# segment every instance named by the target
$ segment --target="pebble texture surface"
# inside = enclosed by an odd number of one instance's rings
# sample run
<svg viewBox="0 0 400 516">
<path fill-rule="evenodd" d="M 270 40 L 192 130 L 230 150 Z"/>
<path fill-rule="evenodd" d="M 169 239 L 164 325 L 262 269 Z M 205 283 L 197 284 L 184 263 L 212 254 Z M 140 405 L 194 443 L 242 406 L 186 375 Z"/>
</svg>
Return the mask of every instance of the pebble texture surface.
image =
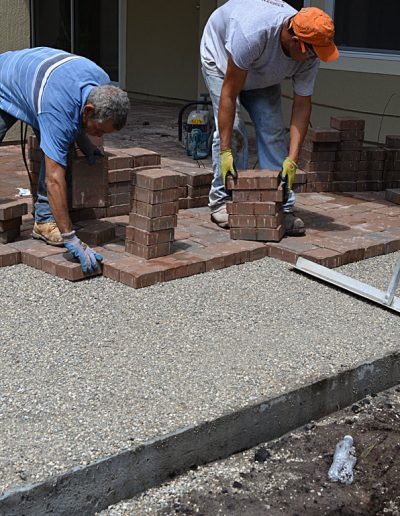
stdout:
<svg viewBox="0 0 400 516">
<path fill-rule="evenodd" d="M 137 290 L 101 277 L 73 284 L 21 265 L 0 269 L 0 343 L 3 353 L 0 368 L 0 492 L 16 485 L 37 481 L 137 445 L 155 436 L 217 417 L 264 396 L 274 396 L 399 348 L 400 318 L 395 314 L 292 271 L 290 264 L 267 258 L 260 261 Z M 398 253 L 343 267 L 341 271 L 382 288 L 387 286 Z"/>
</svg>

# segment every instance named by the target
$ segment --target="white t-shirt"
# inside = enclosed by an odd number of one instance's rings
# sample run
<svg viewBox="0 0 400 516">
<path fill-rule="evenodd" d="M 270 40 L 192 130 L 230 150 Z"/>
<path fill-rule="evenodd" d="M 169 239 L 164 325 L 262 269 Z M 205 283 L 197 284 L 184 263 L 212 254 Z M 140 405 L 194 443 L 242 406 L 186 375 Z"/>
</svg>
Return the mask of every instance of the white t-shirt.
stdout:
<svg viewBox="0 0 400 516">
<path fill-rule="evenodd" d="M 280 34 L 282 23 L 298 12 L 282 0 L 230 0 L 212 13 L 205 27 L 201 42 L 200 52 L 202 64 L 208 74 L 224 77 L 226 71 L 228 56 L 231 55 L 234 63 L 240 68 L 248 71 L 246 80 L 243 89 L 248 90 L 262 88 L 278 84 L 285 79 L 292 78 L 294 92 L 301 96 L 310 96 L 313 92 L 314 84 L 319 65 L 319 59 L 297 62 L 284 54 L 280 40 Z"/>
</svg>

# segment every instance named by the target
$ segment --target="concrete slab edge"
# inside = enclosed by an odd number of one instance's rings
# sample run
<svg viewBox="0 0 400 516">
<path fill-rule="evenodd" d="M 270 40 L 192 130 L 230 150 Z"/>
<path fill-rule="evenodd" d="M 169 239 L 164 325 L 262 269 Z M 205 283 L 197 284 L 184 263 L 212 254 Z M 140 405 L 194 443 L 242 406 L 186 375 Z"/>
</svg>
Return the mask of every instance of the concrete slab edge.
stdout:
<svg viewBox="0 0 400 516">
<path fill-rule="evenodd" d="M 261 399 L 251 405 L 245 406 L 211 421 L 206 421 L 194 426 L 180 429 L 173 433 L 152 439 L 137 447 L 97 461 L 87 466 L 77 467 L 62 475 L 34 484 L 14 488 L 4 493 L 0 498 L 0 513 L 9 516 L 57 515 L 62 516 L 91 515 L 121 500 L 130 498 L 149 488 L 160 484 L 196 465 L 204 464 L 233 454 L 278 437 L 312 420 L 321 418 L 362 398 L 369 393 L 378 392 L 400 383 L 400 352 L 394 352 L 347 370 L 275 397 Z"/>
</svg>

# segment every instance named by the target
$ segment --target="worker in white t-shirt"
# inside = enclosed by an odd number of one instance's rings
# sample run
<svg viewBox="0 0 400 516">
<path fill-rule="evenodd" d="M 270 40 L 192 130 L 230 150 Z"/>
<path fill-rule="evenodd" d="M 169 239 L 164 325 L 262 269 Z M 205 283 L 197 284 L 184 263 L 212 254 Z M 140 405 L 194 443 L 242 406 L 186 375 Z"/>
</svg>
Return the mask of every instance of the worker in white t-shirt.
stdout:
<svg viewBox="0 0 400 516">
<path fill-rule="evenodd" d="M 229 0 L 212 14 L 205 27 L 201 43 L 201 58 L 203 75 L 212 100 L 217 128 L 212 147 L 214 176 L 209 197 L 212 221 L 224 228 L 228 228 L 226 179 L 228 175 L 236 176 L 236 170 L 248 168 L 248 148 L 246 128 L 241 113 L 241 105 L 247 110 L 255 128 L 259 169 L 282 170 L 282 178 L 287 194 L 284 201 L 286 235 L 304 235 L 305 229 L 303 221 L 292 213 L 295 197 L 292 188 L 300 149 L 308 128 L 311 112 L 311 98 L 320 60 L 329 61 L 337 59 L 339 53 L 333 41 L 334 26 L 330 17 L 320 9 L 311 7 L 297 11 L 282 0 Z M 280 83 L 287 78 L 292 79 L 294 97 L 290 125 L 290 142 L 288 147 L 282 112 Z"/>
</svg>

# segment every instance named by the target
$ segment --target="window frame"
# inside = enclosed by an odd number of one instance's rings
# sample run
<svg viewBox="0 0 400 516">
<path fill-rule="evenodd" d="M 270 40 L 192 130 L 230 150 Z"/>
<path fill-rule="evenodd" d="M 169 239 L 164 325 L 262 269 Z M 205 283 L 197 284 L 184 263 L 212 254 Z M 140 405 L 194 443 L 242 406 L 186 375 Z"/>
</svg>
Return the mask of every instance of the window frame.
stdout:
<svg viewBox="0 0 400 516">
<path fill-rule="evenodd" d="M 118 23 L 119 27 L 118 32 L 118 81 L 112 81 L 112 83 L 121 87 L 121 88 L 125 88 L 126 84 L 126 30 L 127 8 L 127 0 L 118 0 Z M 36 47 L 35 36 L 35 14 L 34 6 L 35 0 L 29 0 L 31 43 L 31 47 Z M 70 0 L 71 21 L 70 25 L 71 43 L 70 53 L 74 53 L 75 49 L 75 42 L 74 38 L 75 28 L 75 0 Z"/>
<path fill-rule="evenodd" d="M 334 62 L 328 63 L 321 62 L 320 67 L 323 69 L 332 69 L 344 71 L 351 71 L 374 74 L 395 75 L 400 75 L 400 69 L 399 65 L 400 59 L 400 54 L 396 54 L 373 52 L 367 51 L 341 50 L 339 46 L 340 58 Z M 324 0 L 324 9 L 334 20 L 335 4 L 335 0 Z"/>
</svg>

